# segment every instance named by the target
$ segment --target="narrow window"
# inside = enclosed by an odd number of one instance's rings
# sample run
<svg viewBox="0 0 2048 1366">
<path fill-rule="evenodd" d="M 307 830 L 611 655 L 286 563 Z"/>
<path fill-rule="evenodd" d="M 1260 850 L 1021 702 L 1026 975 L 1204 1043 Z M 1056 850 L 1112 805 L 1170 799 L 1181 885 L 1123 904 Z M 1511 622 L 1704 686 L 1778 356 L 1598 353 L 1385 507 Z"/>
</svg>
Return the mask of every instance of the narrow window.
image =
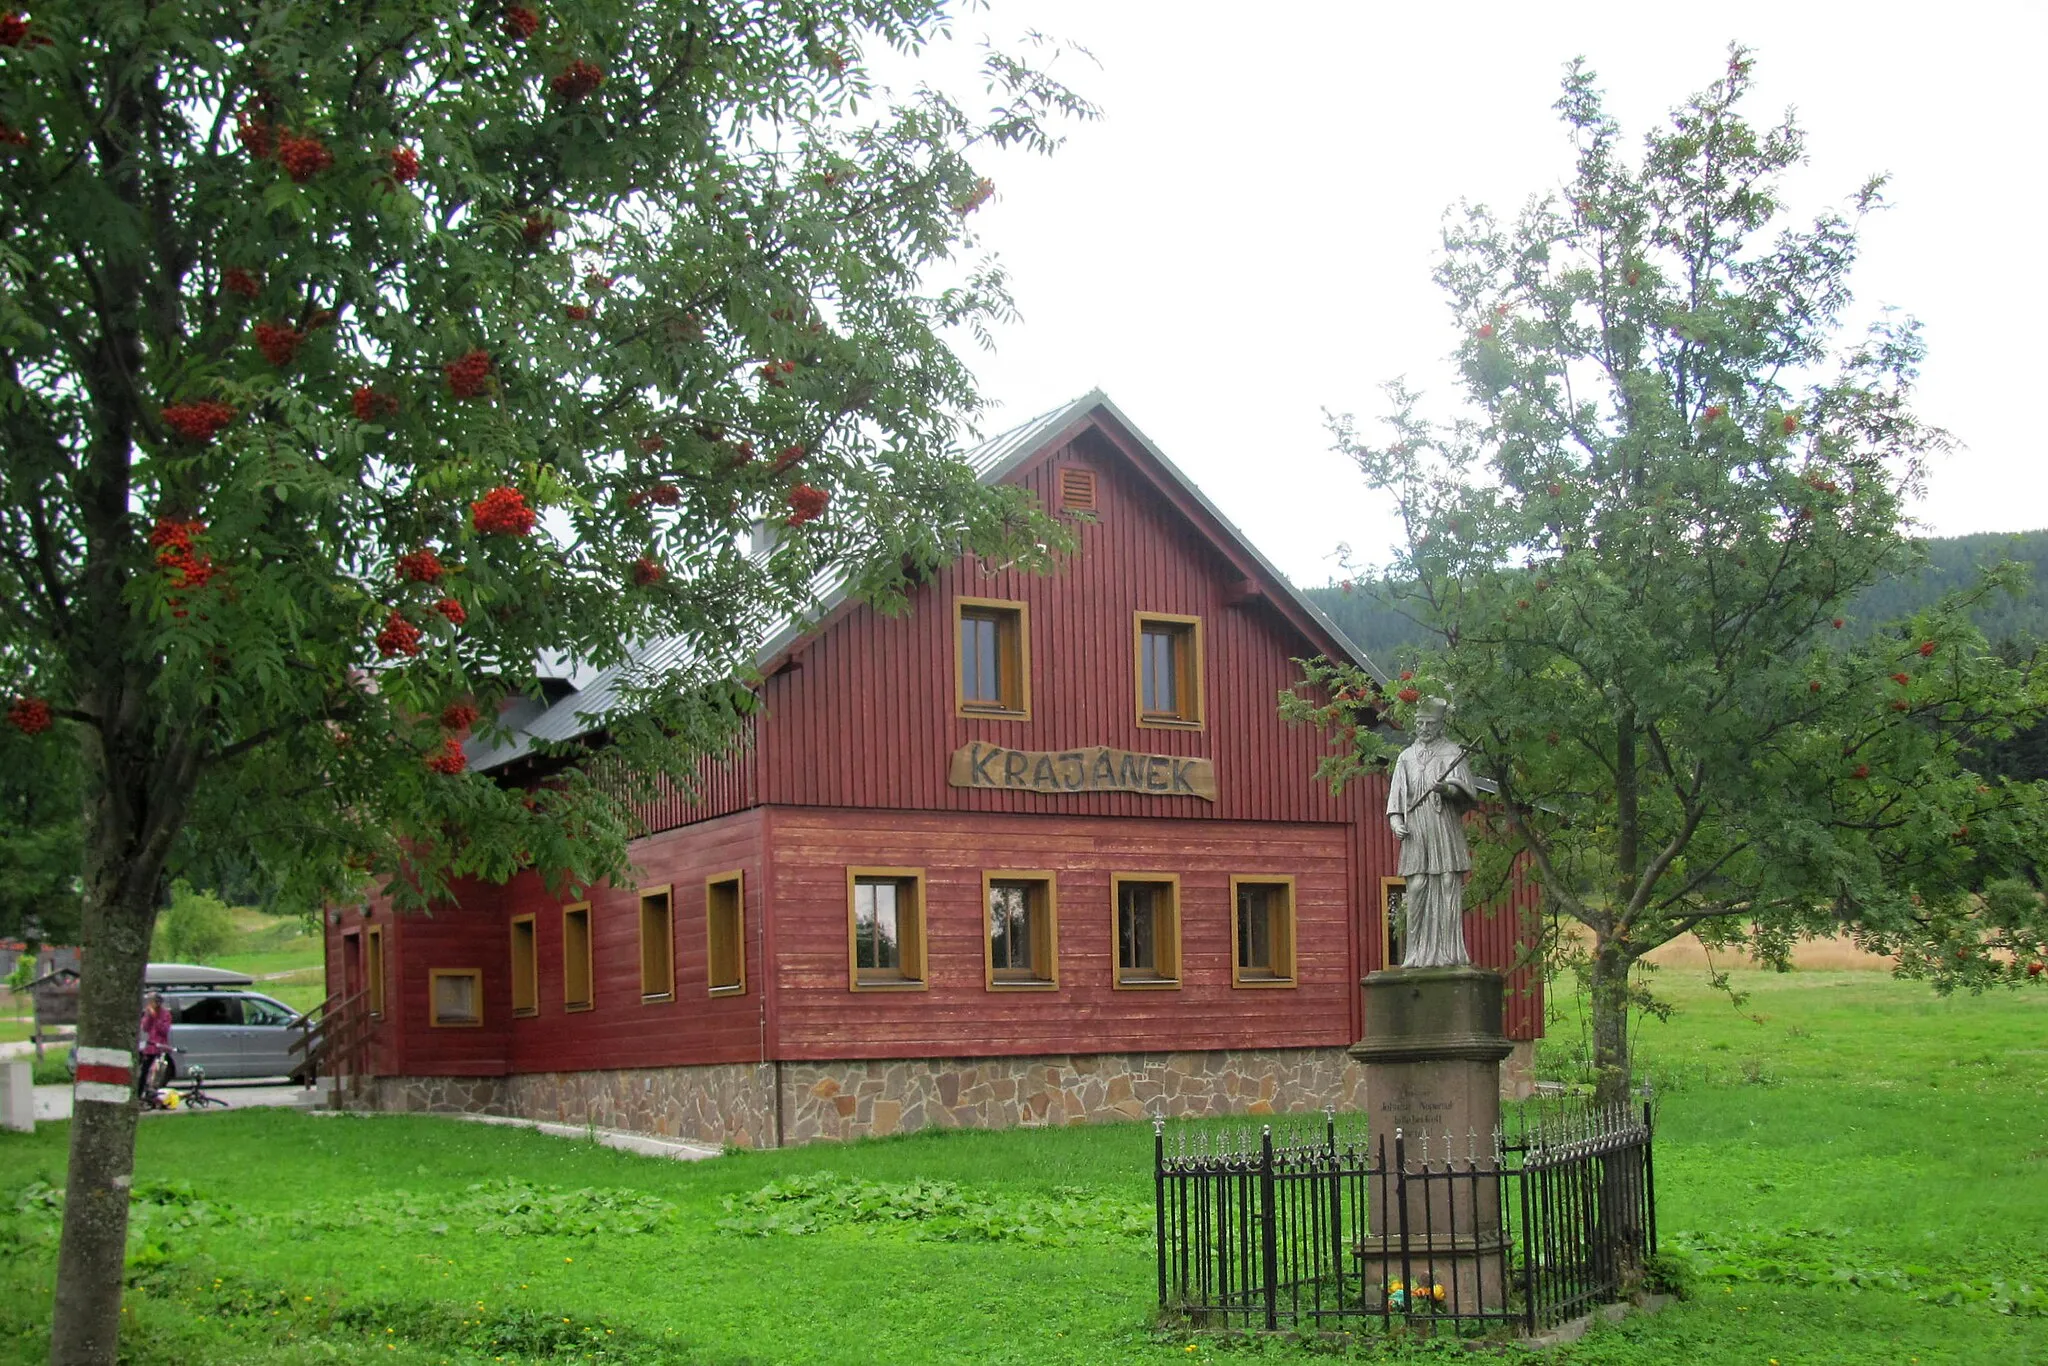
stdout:
<svg viewBox="0 0 2048 1366">
<path fill-rule="evenodd" d="M 1405 879 L 1398 877 L 1382 878 L 1382 969 L 1400 966 L 1405 957 Z"/>
<path fill-rule="evenodd" d="M 435 969 L 430 971 L 430 1024 L 435 1027 L 473 1027 L 482 1025 L 481 990 L 481 969 Z"/>
<path fill-rule="evenodd" d="M 1202 681 L 1199 619 L 1191 617 L 1138 614 L 1135 625 L 1135 676 L 1140 726 L 1199 726 L 1202 720 Z"/>
<path fill-rule="evenodd" d="M 1115 986 L 1177 987 L 1179 983 L 1178 878 L 1170 875 L 1114 875 L 1112 879 L 1115 914 L 1116 954 Z"/>
<path fill-rule="evenodd" d="M 709 989 L 713 994 L 742 993 L 746 990 L 743 926 L 743 875 L 736 871 L 707 879 L 706 887 Z"/>
<path fill-rule="evenodd" d="M 1291 878 L 1232 878 L 1235 908 L 1233 985 L 1240 986 L 1292 986 L 1294 979 L 1294 884 Z"/>
<path fill-rule="evenodd" d="M 1029 660 L 1026 609 L 1023 603 L 969 598 L 956 599 L 957 673 L 956 710 L 962 716 L 992 716 L 1017 719 L 1029 716 L 1028 686 Z"/>
<path fill-rule="evenodd" d="M 854 988 L 924 986 L 923 873 L 916 869 L 849 869 L 850 985 Z"/>
<path fill-rule="evenodd" d="M 674 967 L 672 906 L 670 888 L 643 890 L 639 896 L 639 922 L 641 993 L 643 1003 L 667 1002 L 674 1000 Z"/>
<path fill-rule="evenodd" d="M 538 1014 L 538 991 L 535 918 L 531 913 L 515 917 L 510 923 L 511 985 L 512 1014 L 516 1017 L 531 1017 Z"/>
<path fill-rule="evenodd" d="M 588 902 L 563 908 L 563 971 L 565 1008 L 572 1011 L 590 1010 L 594 1005 L 591 922 L 591 911 Z"/>
<path fill-rule="evenodd" d="M 1051 988 L 1057 987 L 1057 927 L 1053 876 L 1048 872 L 1001 872 L 984 874 L 985 900 L 987 910 L 986 961 L 988 988 Z"/>
<path fill-rule="evenodd" d="M 372 925 L 366 928 L 364 956 L 365 987 L 368 993 L 367 1002 L 369 1015 L 380 1018 L 386 1013 L 383 932 L 382 926 Z"/>
</svg>

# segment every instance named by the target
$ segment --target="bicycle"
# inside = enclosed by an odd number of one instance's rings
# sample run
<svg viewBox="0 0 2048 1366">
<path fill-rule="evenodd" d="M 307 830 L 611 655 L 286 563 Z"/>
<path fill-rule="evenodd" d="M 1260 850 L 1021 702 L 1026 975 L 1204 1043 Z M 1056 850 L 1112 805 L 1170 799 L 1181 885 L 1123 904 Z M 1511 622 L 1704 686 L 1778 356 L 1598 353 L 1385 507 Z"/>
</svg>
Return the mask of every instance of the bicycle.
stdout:
<svg viewBox="0 0 2048 1366">
<path fill-rule="evenodd" d="M 187 1070 L 192 1084 L 184 1097 L 185 1106 L 195 1109 L 211 1107 L 230 1108 L 230 1102 L 208 1093 L 204 1090 L 205 1075 L 203 1066 L 194 1065 Z"/>
</svg>

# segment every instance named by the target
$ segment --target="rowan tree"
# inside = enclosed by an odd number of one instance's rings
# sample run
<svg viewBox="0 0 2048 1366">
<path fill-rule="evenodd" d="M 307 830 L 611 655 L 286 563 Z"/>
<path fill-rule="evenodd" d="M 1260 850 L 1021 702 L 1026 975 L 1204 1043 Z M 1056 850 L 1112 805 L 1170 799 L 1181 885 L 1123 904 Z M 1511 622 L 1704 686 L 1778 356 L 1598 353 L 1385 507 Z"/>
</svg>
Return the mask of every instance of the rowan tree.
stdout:
<svg viewBox="0 0 2048 1366">
<path fill-rule="evenodd" d="M 296 903 L 375 882 L 417 908 L 459 876 L 502 878 L 527 865 L 584 884 L 622 869 L 634 794 L 687 776 L 744 725 L 751 646 L 767 621 L 813 602 L 813 585 L 842 575 L 880 601 L 963 548 L 1041 564 L 1057 534 L 1016 492 L 984 489 L 951 454 L 976 396 L 946 330 L 981 327 L 1007 309 L 1001 270 L 972 252 L 971 216 L 992 194 L 967 157 L 978 143 L 1052 147 L 1052 123 L 1089 107 L 1031 66 L 991 54 L 983 116 L 928 88 L 890 98 L 863 75 L 863 45 L 916 49 L 947 26 L 940 0 L 519 0 L 364 0 L 360 3 L 78 0 L 8 13 L 0 27 L 0 443 L 0 703 L 18 741 L 76 748 L 86 794 L 80 1044 L 93 1072 L 133 1049 L 144 953 L 167 879 L 222 861 L 286 889 Z M 84 1089 L 74 1121 L 52 1340 L 56 1362 L 113 1361 L 136 1109 Z M 657 637 L 675 640 L 599 727 L 617 760 L 604 781 L 573 764 L 525 791 L 468 773 L 463 740 L 493 730 L 501 699 L 536 690 L 539 656 L 602 667 Z M 751 527 L 779 532 L 773 553 L 749 554 Z"/>
<path fill-rule="evenodd" d="M 1333 428 L 1372 486 L 1392 497 L 1406 532 L 1373 587 L 1430 634 L 1387 696 L 1353 673 L 1318 661 L 1286 709 L 1344 734 L 1324 773 L 1341 783 L 1383 759 L 1390 745 L 1374 728 L 1434 693 L 1454 700 L 1451 728 L 1496 792 L 1484 819 L 1480 887 L 1515 866 L 1540 883 L 1549 923 L 1584 927 L 1548 942 L 1583 968 L 1599 1092 L 1617 1098 L 1630 1082 L 1629 1011 L 1655 1002 L 1630 979 L 1643 954 L 1688 932 L 1783 965 L 1798 935 L 1845 933 L 1942 989 L 2034 981 L 2048 931 L 2037 880 L 2048 845 L 2048 785 L 1979 774 L 1982 747 L 2039 721 L 2048 697 L 2033 658 L 2001 658 L 1968 620 L 1975 599 L 2015 585 L 2004 566 L 1902 623 L 1845 632 L 1845 605 L 1866 587 L 1915 564 L 1905 505 L 1945 437 L 1916 418 L 1910 399 L 1923 344 L 1911 321 L 1886 315 L 1861 336 L 1845 336 L 1860 216 L 1878 203 L 1881 181 L 1864 184 L 1845 211 L 1790 225 L 1779 182 L 1804 153 L 1797 125 L 1754 126 L 1741 115 L 1752 59 L 1736 48 L 1720 80 L 1679 107 L 1632 161 L 1586 67 L 1571 66 L 1557 107 L 1576 147 L 1574 176 L 1507 223 L 1476 207 L 1452 220 L 1438 274 L 1462 335 L 1456 356 L 1472 415 L 1449 423 L 1426 420 L 1414 395 L 1394 385 L 1386 439 L 1366 442 L 1347 417 Z"/>
</svg>

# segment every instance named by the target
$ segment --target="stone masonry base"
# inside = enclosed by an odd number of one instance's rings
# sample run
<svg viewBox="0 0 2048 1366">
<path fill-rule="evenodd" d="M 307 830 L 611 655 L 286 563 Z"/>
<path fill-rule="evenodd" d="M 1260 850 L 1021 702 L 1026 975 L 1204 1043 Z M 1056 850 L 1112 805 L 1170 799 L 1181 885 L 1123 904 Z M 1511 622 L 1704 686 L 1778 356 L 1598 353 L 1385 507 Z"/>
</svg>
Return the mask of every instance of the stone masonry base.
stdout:
<svg viewBox="0 0 2048 1366">
<path fill-rule="evenodd" d="M 1364 1071 L 1341 1047 L 977 1058 L 770 1063 L 520 1074 L 504 1077 L 379 1077 L 367 1081 L 360 1108 L 383 1111 L 484 1113 L 639 1132 L 715 1144 L 753 1148 L 909 1132 L 928 1127 L 1006 1128 L 1136 1119 L 1313 1112 L 1331 1106 L 1344 1113 L 1365 1109 Z M 1503 1095 L 1527 1095 L 1532 1046 L 1521 1042 L 1502 1068 Z"/>
</svg>

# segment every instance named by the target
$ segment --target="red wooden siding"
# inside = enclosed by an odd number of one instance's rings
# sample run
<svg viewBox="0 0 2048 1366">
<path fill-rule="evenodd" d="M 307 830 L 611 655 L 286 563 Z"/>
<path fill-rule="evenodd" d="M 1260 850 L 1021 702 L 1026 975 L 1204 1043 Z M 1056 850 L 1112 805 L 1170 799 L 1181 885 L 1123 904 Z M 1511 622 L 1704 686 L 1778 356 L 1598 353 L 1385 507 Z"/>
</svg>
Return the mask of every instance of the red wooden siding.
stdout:
<svg viewBox="0 0 2048 1366">
<path fill-rule="evenodd" d="M 635 815 L 647 832 L 656 833 L 750 808 L 757 804 L 756 759 L 751 725 L 739 744 L 725 754 L 705 757 L 698 762 L 696 792 L 685 792 L 664 780 L 662 795 L 635 807 Z"/>
<path fill-rule="evenodd" d="M 1028 469 L 1020 482 L 1050 501 L 1058 467 L 1082 463 L 1098 472 L 1098 523 L 1076 525 L 1081 549 L 1055 576 L 989 569 L 969 559 L 943 572 L 915 595 L 913 612 L 896 618 L 852 606 L 797 654 L 798 667 L 769 679 L 759 743 L 760 797 L 765 803 L 896 809 L 1342 823 L 1358 809 L 1350 796 L 1335 800 L 1313 777 L 1320 737 L 1282 724 L 1274 698 L 1297 677 L 1290 658 L 1316 651 L 1264 598 L 1227 601 L 1237 571 L 1092 431 Z M 1108 793 L 1057 796 L 952 788 L 946 782 L 949 755 L 973 739 L 1017 749 L 1058 750 L 1098 743 L 1141 752 L 1210 757 L 1216 763 L 1218 801 Z M 1029 605 L 1032 713 L 1028 722 L 954 716 L 954 599 L 963 596 L 1023 601 Z M 1140 727 L 1134 715 L 1132 615 L 1139 610 L 1201 617 L 1207 714 L 1201 730 Z"/>
<path fill-rule="evenodd" d="M 1342 826 L 1005 815 L 970 816 L 847 809 L 779 809 L 775 845 L 779 1056 L 790 1059 L 948 1056 L 1342 1045 L 1354 1041 L 1349 1002 L 1359 993 L 1350 967 L 1346 832 Z M 847 868 L 865 864 L 924 868 L 928 989 L 905 992 L 848 990 Z M 1057 883 L 1059 990 L 991 992 L 984 981 L 982 873 L 992 869 L 1055 870 Z M 1114 990 L 1111 873 L 1180 875 L 1181 985 L 1177 990 Z M 1296 878 L 1297 988 L 1232 988 L 1231 875 Z"/>
</svg>

